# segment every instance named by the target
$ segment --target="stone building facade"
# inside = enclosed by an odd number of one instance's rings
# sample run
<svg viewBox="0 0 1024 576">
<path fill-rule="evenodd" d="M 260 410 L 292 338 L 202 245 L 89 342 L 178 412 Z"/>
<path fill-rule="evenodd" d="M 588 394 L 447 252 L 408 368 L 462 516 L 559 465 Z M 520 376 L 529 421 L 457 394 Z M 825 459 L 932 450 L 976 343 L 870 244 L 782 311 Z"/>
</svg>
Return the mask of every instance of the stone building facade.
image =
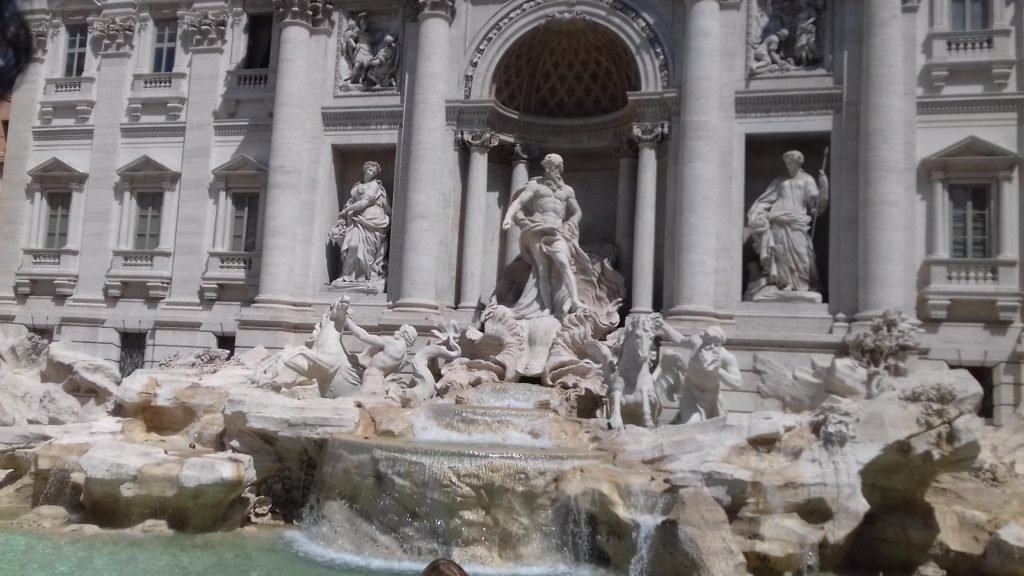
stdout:
<svg viewBox="0 0 1024 576">
<path fill-rule="evenodd" d="M 560 153 L 581 209 L 580 242 L 614 255 L 628 292 L 621 312 L 661 311 L 678 329 L 721 324 L 744 371 L 743 386 L 723 393 L 731 410 L 751 410 L 760 404 L 758 358 L 771 358 L 797 372 L 842 349 L 843 338 L 888 308 L 899 308 L 922 323 L 920 361 L 969 368 L 990 392 L 985 411 L 997 423 L 1022 401 L 1020 181 L 1024 95 L 1017 65 L 1024 52 L 1020 3 L 1001 0 L 416 0 L 30 0 L 24 4 L 36 41 L 36 55 L 14 92 L 0 206 L 0 322 L 20 323 L 130 367 L 203 347 L 275 349 L 302 342 L 325 307 L 342 293 L 351 294 L 356 320 L 373 330 L 431 326 L 444 316 L 472 324 L 519 250 L 515 229 L 502 230 L 503 209 L 549 153 Z M 787 184 L 783 153 L 801 150 L 805 191 L 816 190 L 786 225 L 766 224 Z M 373 225 L 337 216 L 355 198 L 360 216 L 371 193 L 381 211 Z M 375 273 L 345 274 L 352 227 L 360 228 L 357 260 Z M 368 161 L 377 162 L 370 193 L 360 186 Z"/>
</svg>

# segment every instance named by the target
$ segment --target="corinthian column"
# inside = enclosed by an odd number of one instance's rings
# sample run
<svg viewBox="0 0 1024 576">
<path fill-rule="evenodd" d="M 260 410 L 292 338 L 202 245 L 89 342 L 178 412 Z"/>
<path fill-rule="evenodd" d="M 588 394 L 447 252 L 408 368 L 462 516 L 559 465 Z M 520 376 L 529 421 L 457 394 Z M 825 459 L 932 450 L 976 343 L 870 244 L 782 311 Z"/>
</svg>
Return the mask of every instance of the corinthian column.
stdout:
<svg viewBox="0 0 1024 576">
<path fill-rule="evenodd" d="M 334 3 L 330 0 L 275 0 L 275 9 L 280 20 L 280 29 L 267 188 L 266 193 L 258 303 L 289 305 L 298 304 L 296 278 L 305 278 L 305 270 L 300 268 L 305 260 L 296 256 L 310 247 L 302 245 L 302 240 L 307 238 L 302 222 L 308 217 L 309 206 L 297 201 L 295 190 L 303 181 L 303 167 L 307 148 L 305 140 L 306 130 L 313 113 L 308 106 L 301 105 L 306 101 L 306 81 L 311 33 L 315 28 L 330 27 Z"/>
<path fill-rule="evenodd" d="M 487 131 L 466 131 L 461 134 L 462 143 L 468 147 L 470 155 L 464 210 L 464 222 L 462 232 L 463 245 L 461 263 L 461 276 L 460 293 L 458 309 L 475 310 L 479 302 L 482 271 L 482 248 L 485 238 L 485 230 L 488 157 L 490 149 L 498 144 L 498 138 L 494 133 Z"/>
<path fill-rule="evenodd" d="M 529 157 L 531 153 L 525 145 L 515 144 L 512 155 L 512 167 L 508 199 L 509 204 L 512 200 L 515 192 L 524 186 L 529 180 Z M 504 234 L 505 249 L 504 254 L 504 264 L 508 266 L 520 253 L 519 246 L 520 230 L 518 226 L 511 226 Z"/>
<path fill-rule="evenodd" d="M 860 153 L 861 163 L 859 205 L 859 319 L 867 319 L 878 315 L 887 308 L 902 307 L 904 290 L 902 280 L 905 274 L 902 256 L 905 196 L 909 193 L 905 185 L 904 77 L 903 58 L 902 13 L 900 0 L 873 0 L 863 4 L 864 16 L 863 67 Z"/>
<path fill-rule="evenodd" d="M 448 185 L 444 161 L 445 146 L 450 144 L 445 135 L 446 127 L 445 102 L 448 73 L 449 26 L 454 12 L 454 0 L 418 0 L 419 12 L 418 46 L 415 64 L 415 83 L 409 98 L 411 121 L 406 135 L 410 143 L 407 174 L 402 197 L 404 234 L 398 269 L 396 308 L 437 310 L 437 256 L 442 237 L 444 199 Z"/>
<path fill-rule="evenodd" d="M 716 202 L 719 191 L 718 167 L 719 103 L 721 88 L 719 0 L 690 0 L 686 22 L 682 90 L 682 136 L 680 166 L 673 217 L 674 225 L 675 262 L 669 263 L 673 276 L 673 291 L 671 295 L 669 314 L 674 317 L 706 318 L 711 315 L 714 301 L 715 255 L 714 241 L 717 222 Z"/>
<path fill-rule="evenodd" d="M 633 250 L 632 299 L 631 314 L 648 314 L 653 312 L 653 297 L 655 262 L 656 198 L 657 180 L 657 148 L 664 135 L 662 124 L 639 124 L 633 126 L 633 139 L 637 142 L 638 152 Z"/>
</svg>

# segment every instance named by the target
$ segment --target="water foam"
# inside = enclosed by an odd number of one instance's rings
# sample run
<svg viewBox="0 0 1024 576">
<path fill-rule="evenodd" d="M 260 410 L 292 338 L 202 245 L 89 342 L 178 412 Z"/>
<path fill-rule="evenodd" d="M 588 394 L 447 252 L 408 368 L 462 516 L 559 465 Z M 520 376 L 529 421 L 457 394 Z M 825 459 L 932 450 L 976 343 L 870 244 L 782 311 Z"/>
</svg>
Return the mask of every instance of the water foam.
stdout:
<svg viewBox="0 0 1024 576">
<path fill-rule="evenodd" d="M 301 531 L 296 530 L 286 532 L 283 539 L 299 555 L 315 562 L 337 568 L 344 569 L 368 571 L 372 574 L 382 576 L 419 575 L 428 561 L 371 557 L 325 546 Z M 559 564 L 524 566 L 489 566 L 468 564 L 463 567 L 474 576 L 611 576 L 610 572 L 592 566 L 572 564 Z"/>
</svg>

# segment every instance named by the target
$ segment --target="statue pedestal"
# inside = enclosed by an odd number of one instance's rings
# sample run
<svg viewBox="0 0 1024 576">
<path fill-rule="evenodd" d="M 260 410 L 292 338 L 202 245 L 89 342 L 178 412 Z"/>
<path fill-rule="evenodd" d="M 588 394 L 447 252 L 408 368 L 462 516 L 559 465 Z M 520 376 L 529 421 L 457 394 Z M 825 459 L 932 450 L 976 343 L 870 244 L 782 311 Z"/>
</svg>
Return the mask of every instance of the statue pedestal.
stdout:
<svg viewBox="0 0 1024 576">
<path fill-rule="evenodd" d="M 384 279 L 373 281 L 347 281 L 339 278 L 333 281 L 329 287 L 329 291 L 334 292 L 357 292 L 367 294 L 378 294 L 384 291 Z"/>
<path fill-rule="evenodd" d="M 754 302 L 802 303 L 818 304 L 822 303 L 822 297 L 821 293 L 812 291 L 794 291 L 780 290 L 773 286 L 765 286 L 752 294 L 748 292 L 747 299 Z"/>
</svg>

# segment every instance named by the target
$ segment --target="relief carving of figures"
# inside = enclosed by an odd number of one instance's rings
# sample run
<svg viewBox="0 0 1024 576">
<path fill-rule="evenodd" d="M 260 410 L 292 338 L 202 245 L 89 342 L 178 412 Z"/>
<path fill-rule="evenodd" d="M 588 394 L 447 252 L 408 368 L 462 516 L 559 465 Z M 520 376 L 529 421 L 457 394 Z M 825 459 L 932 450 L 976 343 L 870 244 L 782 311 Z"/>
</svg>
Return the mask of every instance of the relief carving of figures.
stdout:
<svg viewBox="0 0 1024 576">
<path fill-rule="evenodd" d="M 132 49 L 137 21 L 134 16 L 125 16 L 123 17 L 93 17 L 88 20 L 90 26 L 89 30 L 98 46 L 100 52 L 118 52 Z"/>
<path fill-rule="evenodd" d="M 371 89 L 395 88 L 399 51 L 397 41 L 397 34 L 382 26 L 374 25 L 369 14 L 363 11 L 353 16 L 349 16 L 343 29 L 339 36 L 339 50 L 342 57 L 338 65 L 346 67 L 338 76 L 343 89 L 350 90 L 354 88 Z"/>
<path fill-rule="evenodd" d="M 817 218 L 828 206 L 829 182 L 824 170 L 819 170 L 817 182 L 801 168 L 805 159 L 800 151 L 790 151 L 782 155 L 789 175 L 775 179 L 748 210 L 747 218 L 753 247 L 758 256 L 758 268 L 745 294 L 748 300 L 783 300 L 821 303 L 821 296 L 812 237 Z"/>
<path fill-rule="evenodd" d="M 337 222 L 329 232 L 329 241 L 340 249 L 340 275 L 332 285 L 339 286 L 355 283 L 364 284 L 382 284 L 384 279 L 384 259 L 387 249 L 391 210 L 386 191 L 380 179 L 381 167 L 377 162 L 369 161 L 363 165 L 363 180 L 355 184 L 351 190 L 349 199 L 339 213 Z"/>
<path fill-rule="evenodd" d="M 827 0 L 757 0 L 751 3 L 748 41 L 750 46 L 749 70 L 751 75 L 760 75 L 799 72 L 821 69 L 827 66 L 828 52 L 826 43 L 828 30 Z"/>
</svg>

